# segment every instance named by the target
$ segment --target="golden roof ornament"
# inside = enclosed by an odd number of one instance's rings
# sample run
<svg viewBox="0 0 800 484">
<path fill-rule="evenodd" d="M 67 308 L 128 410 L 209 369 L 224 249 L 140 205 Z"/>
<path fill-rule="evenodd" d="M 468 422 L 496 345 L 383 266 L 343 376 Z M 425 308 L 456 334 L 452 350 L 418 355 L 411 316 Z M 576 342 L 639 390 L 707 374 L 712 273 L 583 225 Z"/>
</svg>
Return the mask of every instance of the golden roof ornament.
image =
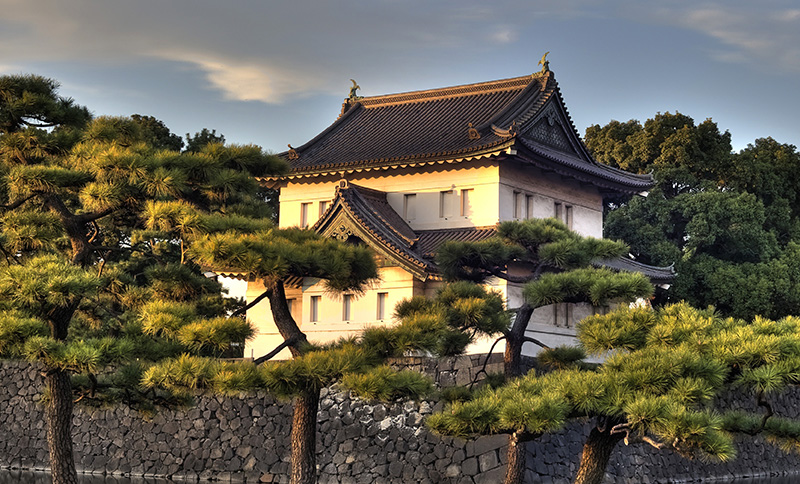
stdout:
<svg viewBox="0 0 800 484">
<path fill-rule="evenodd" d="M 551 52 L 547 51 L 542 57 L 540 61 L 539 60 L 538 65 L 542 66 L 541 73 L 545 73 L 550 71 L 549 66 L 549 61 L 546 60 L 547 55 Z"/>
<path fill-rule="evenodd" d="M 292 144 L 288 144 L 289 149 L 287 157 L 290 160 L 295 160 L 299 158 L 299 154 L 297 152 L 291 145 Z"/>
<path fill-rule="evenodd" d="M 353 85 L 350 89 L 349 98 L 348 96 L 348 101 L 354 102 L 359 100 L 363 98 L 363 96 L 359 96 L 356 94 L 357 90 L 361 89 L 360 87 L 354 79 L 350 79 Z"/>
<path fill-rule="evenodd" d="M 480 133 L 474 128 L 472 123 L 468 123 L 468 138 L 471 140 L 475 140 L 480 138 Z"/>
<path fill-rule="evenodd" d="M 508 133 L 510 137 L 515 137 L 518 133 L 518 127 L 516 121 L 514 120 L 508 129 Z"/>
</svg>

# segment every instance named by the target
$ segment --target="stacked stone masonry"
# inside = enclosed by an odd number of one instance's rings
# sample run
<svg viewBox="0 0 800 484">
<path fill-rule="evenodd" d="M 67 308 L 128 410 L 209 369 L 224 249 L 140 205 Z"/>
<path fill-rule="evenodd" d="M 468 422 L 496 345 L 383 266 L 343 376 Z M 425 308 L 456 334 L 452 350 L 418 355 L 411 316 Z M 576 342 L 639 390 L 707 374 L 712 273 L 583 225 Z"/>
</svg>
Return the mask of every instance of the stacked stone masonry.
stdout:
<svg viewBox="0 0 800 484">
<path fill-rule="evenodd" d="M 217 480 L 227 482 L 288 483 L 290 406 L 262 393 L 231 398 L 198 394 L 192 408 L 162 410 L 149 417 L 123 406 L 110 408 L 76 407 L 74 422 L 75 457 L 79 471 L 86 473 L 171 478 L 177 481 Z M 357 400 L 342 392 L 325 389 L 322 393 L 318 424 L 318 457 L 319 483 L 456 483 L 477 484 L 503 482 L 506 436 L 500 435 L 471 440 L 439 437 L 428 432 L 423 423 L 425 417 L 440 407 L 440 403 L 429 401 L 386 404 Z M 800 459 L 759 441 L 740 446 L 741 458 L 726 465 L 687 461 L 673 454 L 643 446 L 618 446 L 610 463 L 607 483 L 685 482 L 704 477 L 724 477 L 786 474 L 800 468 Z M 27 363 L 0 361 L 0 467 L 23 469 L 46 469 L 47 459 L 39 372 Z M 529 443 L 526 483 L 568 483 L 576 471 L 582 442 L 590 427 L 585 423 Z M 776 407 L 793 417 L 799 416 L 800 393 L 783 397 Z M 440 365 L 412 361 L 431 370 L 456 371 L 444 377 L 459 380 L 455 366 L 464 365 L 447 360 Z M 726 403 L 732 407 L 743 404 L 732 396 Z"/>
</svg>

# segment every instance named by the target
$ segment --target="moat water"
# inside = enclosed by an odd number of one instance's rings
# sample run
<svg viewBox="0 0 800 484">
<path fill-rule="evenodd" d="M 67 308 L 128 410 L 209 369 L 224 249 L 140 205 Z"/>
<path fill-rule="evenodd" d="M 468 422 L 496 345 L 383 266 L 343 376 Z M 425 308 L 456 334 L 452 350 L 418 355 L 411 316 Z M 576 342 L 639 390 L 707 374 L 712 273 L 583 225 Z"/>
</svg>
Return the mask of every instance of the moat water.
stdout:
<svg viewBox="0 0 800 484">
<path fill-rule="evenodd" d="M 185 480 L 178 481 L 156 478 L 140 478 L 111 476 L 79 475 L 79 484 L 188 484 Z M 11 470 L 0 470 L 0 484 L 51 484 L 50 475 L 44 472 L 38 472 Z M 800 477 L 796 476 L 780 477 L 743 478 L 730 480 L 720 480 L 708 481 L 716 484 L 794 484 L 800 482 Z"/>
</svg>

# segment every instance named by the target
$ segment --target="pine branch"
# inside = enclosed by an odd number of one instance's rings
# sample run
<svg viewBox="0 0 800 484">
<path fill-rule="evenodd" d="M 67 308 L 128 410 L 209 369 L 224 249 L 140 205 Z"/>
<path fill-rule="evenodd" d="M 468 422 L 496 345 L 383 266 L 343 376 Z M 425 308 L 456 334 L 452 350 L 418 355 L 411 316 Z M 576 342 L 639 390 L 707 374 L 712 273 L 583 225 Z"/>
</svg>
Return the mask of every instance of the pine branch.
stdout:
<svg viewBox="0 0 800 484">
<path fill-rule="evenodd" d="M 626 445 L 628 445 L 635 443 L 646 443 L 657 449 L 663 449 L 667 445 L 657 441 L 645 435 L 631 435 L 631 430 L 628 423 L 620 423 L 611 428 L 610 433 L 612 435 L 625 433 L 623 440 Z"/>
<path fill-rule="evenodd" d="M 0 205 L 0 208 L 7 210 L 12 210 L 17 208 L 24 204 L 24 203 L 38 195 L 38 193 L 34 193 L 26 197 L 11 203 L 7 205 Z"/>
<path fill-rule="evenodd" d="M 479 374 L 487 374 L 486 369 L 488 362 L 492 355 L 495 347 L 498 343 L 506 338 L 505 335 L 496 339 L 493 343 L 485 359 L 481 369 L 476 373 L 474 378 L 472 382 L 470 383 L 469 388 L 472 388 L 477 382 Z"/>
<path fill-rule="evenodd" d="M 766 408 L 766 412 L 762 418 L 759 432 L 760 431 L 763 431 L 769 418 L 773 415 L 773 410 L 771 406 L 768 401 L 764 397 L 764 391 L 759 389 L 757 396 L 757 402 L 758 406 Z"/>
<path fill-rule="evenodd" d="M 512 283 L 525 283 L 535 279 L 531 276 L 513 276 L 495 267 L 490 268 L 486 270 L 494 276 Z"/>
<path fill-rule="evenodd" d="M 72 215 L 77 223 L 85 224 L 91 222 L 93 222 L 114 212 L 117 208 L 108 208 L 99 212 L 87 213 L 76 215 Z"/>
<path fill-rule="evenodd" d="M 550 349 L 550 347 L 538 340 L 530 337 L 528 336 L 523 336 L 523 341 L 525 342 L 529 342 L 537 345 L 545 349 Z"/>
<path fill-rule="evenodd" d="M 282 350 L 295 343 L 295 338 L 291 338 L 284 341 L 274 349 L 268 353 L 254 360 L 254 365 L 259 365 L 269 360 L 275 356 L 282 351 Z"/>
<path fill-rule="evenodd" d="M 236 310 L 230 314 L 230 317 L 237 317 L 242 315 L 246 313 L 250 309 L 263 300 L 269 296 L 269 291 L 265 291 L 245 306 Z"/>
</svg>

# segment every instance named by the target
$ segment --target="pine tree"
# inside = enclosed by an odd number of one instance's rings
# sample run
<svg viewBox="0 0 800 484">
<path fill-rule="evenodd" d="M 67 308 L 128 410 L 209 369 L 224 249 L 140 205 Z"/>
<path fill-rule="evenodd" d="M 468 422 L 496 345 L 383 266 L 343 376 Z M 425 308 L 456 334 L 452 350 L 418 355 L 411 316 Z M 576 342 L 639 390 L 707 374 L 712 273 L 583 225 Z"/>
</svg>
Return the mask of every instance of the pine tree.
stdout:
<svg viewBox="0 0 800 484">
<path fill-rule="evenodd" d="M 270 214 L 263 202 L 263 191 L 253 177 L 279 173 L 286 165 L 253 146 L 231 147 L 211 143 L 198 153 L 181 153 L 153 147 L 138 122 L 127 118 L 100 118 L 90 121 L 87 109 L 57 95 L 57 82 L 36 76 L 0 76 L 0 250 L 7 264 L 0 274 L 3 316 L 0 320 L 0 357 L 25 357 L 44 367 L 47 392 L 46 414 L 51 467 L 54 484 L 73 484 L 77 479 L 72 455 L 71 424 L 74 392 L 83 400 L 116 398 L 144 405 L 144 396 L 136 391 L 147 362 L 186 353 L 219 356 L 253 332 L 242 318 L 225 318 L 226 308 L 219 284 L 203 276 L 200 267 L 185 257 L 188 242 L 199 234 L 236 228 L 241 231 L 264 227 Z M 108 374 L 104 369 L 109 364 L 118 365 L 119 372 Z M 71 375 L 83 375 L 71 382 Z"/>
<path fill-rule="evenodd" d="M 575 484 L 600 484 L 610 457 L 618 442 L 646 444 L 658 449 L 669 448 L 688 458 L 699 457 L 725 461 L 735 458 L 736 451 L 731 434 L 747 436 L 763 434 L 772 442 L 785 448 L 796 448 L 800 442 L 800 422 L 776 416 L 769 399 L 794 382 L 800 363 L 800 348 L 797 344 L 798 319 L 791 317 L 776 322 L 759 318 L 751 323 L 717 316 L 712 309 L 698 310 L 682 303 L 657 310 L 649 308 L 623 308 L 608 314 L 589 317 L 577 325 L 578 337 L 583 349 L 593 354 L 609 355 L 604 364 L 594 368 L 578 365 L 573 358 L 562 368 L 543 374 L 532 372 L 497 389 L 486 388 L 469 401 L 455 403 L 429 419 L 428 424 L 439 432 L 461 436 L 513 432 L 534 437 L 559 430 L 569 421 L 592 419 L 595 425 L 585 441 Z M 765 413 L 758 415 L 714 406 L 716 395 L 733 388 L 744 395 L 749 394 Z M 558 356 L 549 354 L 544 359 L 558 362 Z"/>
<path fill-rule="evenodd" d="M 524 334 L 534 309 L 552 304 L 589 302 L 597 306 L 649 297 L 652 293 L 652 286 L 642 274 L 617 273 L 610 270 L 591 266 L 593 262 L 614 258 L 626 253 L 626 247 L 620 242 L 584 237 L 572 232 L 561 222 L 555 219 L 532 219 L 519 222 L 503 222 L 497 225 L 497 237 L 481 242 L 448 242 L 442 245 L 435 259 L 447 280 L 463 280 L 482 283 L 492 276 L 512 283 L 523 284 L 524 303 L 514 310 L 513 324 L 503 329 L 501 339 L 505 339 L 504 370 L 505 378 L 514 378 L 523 374 L 522 347 L 526 341 L 543 346 L 540 342 Z M 524 470 L 524 442 L 531 438 L 531 433 L 511 430 L 509 434 L 508 458 L 506 484 L 521 482 Z"/>
<path fill-rule="evenodd" d="M 441 290 L 435 299 L 417 298 L 397 306 L 396 316 L 400 323 L 393 327 L 368 328 L 360 337 L 321 346 L 311 344 L 292 317 L 284 292 L 284 284 L 293 278 L 312 277 L 324 280 L 332 291 L 358 291 L 377 276 L 374 253 L 366 247 L 326 238 L 309 230 L 273 228 L 247 235 L 235 232 L 208 235 L 196 240 L 189 253 L 204 266 L 245 275 L 248 279 L 262 282 L 266 288 L 263 294 L 249 303 L 249 307 L 267 298 L 276 325 L 284 339 L 283 343 L 255 362 L 220 365 L 209 360 L 189 359 L 171 360 L 149 369 L 144 379 L 145 386 L 180 390 L 200 386 L 223 392 L 236 392 L 263 388 L 280 397 L 293 399 L 293 414 L 291 436 L 291 483 L 296 484 L 316 483 L 316 421 L 320 389 L 338 381 L 356 394 L 365 398 L 388 400 L 421 395 L 431 390 L 431 381 L 426 377 L 413 371 L 395 371 L 385 365 L 386 359 L 417 351 L 440 355 L 459 355 L 476 336 L 495 333 L 509 324 L 500 295 L 469 283 L 453 284 Z M 285 347 L 291 351 L 293 358 L 287 361 L 268 361 Z M 198 376 L 186 377 L 187 372 Z"/>
</svg>

